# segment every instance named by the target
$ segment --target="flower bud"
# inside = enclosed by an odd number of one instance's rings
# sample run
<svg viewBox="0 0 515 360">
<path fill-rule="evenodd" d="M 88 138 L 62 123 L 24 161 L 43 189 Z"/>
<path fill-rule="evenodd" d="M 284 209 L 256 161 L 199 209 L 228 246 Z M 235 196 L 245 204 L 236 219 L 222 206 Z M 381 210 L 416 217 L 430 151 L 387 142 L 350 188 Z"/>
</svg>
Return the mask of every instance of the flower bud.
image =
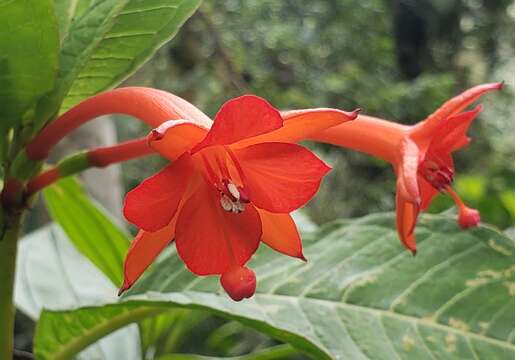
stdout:
<svg viewBox="0 0 515 360">
<path fill-rule="evenodd" d="M 227 272 L 223 274 L 220 279 L 221 284 L 229 296 L 235 301 L 239 301 L 245 298 L 250 298 L 255 293 L 256 287 L 256 278 L 255 273 L 251 269 L 244 267 L 233 267 Z"/>
<path fill-rule="evenodd" d="M 458 221 L 459 225 L 462 229 L 466 229 L 472 227 L 474 227 L 478 225 L 480 221 L 480 214 L 478 210 L 470 208 L 466 206 L 464 206 L 459 209 L 459 214 Z"/>
</svg>

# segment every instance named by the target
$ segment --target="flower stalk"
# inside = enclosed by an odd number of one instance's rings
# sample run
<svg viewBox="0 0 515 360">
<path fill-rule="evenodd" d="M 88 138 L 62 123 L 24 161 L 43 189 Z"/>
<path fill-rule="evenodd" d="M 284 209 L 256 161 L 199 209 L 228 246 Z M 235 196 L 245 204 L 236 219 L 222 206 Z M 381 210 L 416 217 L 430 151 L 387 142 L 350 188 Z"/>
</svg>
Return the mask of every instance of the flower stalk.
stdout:
<svg viewBox="0 0 515 360">
<path fill-rule="evenodd" d="M 30 196 L 65 177 L 73 175 L 93 167 L 102 168 L 117 163 L 151 155 L 155 152 L 148 146 L 146 137 L 117 144 L 113 146 L 101 147 L 88 150 L 71 155 L 64 159 L 54 166 L 42 172 L 27 183 L 26 190 L 26 196 Z"/>
</svg>

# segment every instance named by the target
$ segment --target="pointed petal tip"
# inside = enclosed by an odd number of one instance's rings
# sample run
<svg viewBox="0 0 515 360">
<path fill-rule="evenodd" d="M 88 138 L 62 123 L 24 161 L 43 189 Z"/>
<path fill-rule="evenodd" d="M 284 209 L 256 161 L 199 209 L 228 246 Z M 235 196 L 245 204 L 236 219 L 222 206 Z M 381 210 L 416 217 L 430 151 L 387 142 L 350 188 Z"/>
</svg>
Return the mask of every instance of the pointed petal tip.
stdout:
<svg viewBox="0 0 515 360">
<path fill-rule="evenodd" d="M 147 143 L 150 145 L 152 142 L 161 140 L 164 136 L 164 132 L 160 131 L 159 127 L 154 129 L 153 128 L 147 136 Z"/>
<path fill-rule="evenodd" d="M 417 250 L 415 249 L 409 249 L 412 254 L 412 255 L 414 258 L 417 254 Z"/>
<path fill-rule="evenodd" d="M 501 80 L 503 81 L 497 83 L 497 89 L 499 90 L 503 90 L 505 86 L 505 80 Z"/>
<path fill-rule="evenodd" d="M 352 120 L 356 119 L 361 112 L 362 112 L 362 108 L 357 108 L 351 112 L 350 115 L 351 120 Z"/>
<path fill-rule="evenodd" d="M 119 297 L 124 293 L 133 285 L 126 281 L 124 281 L 123 285 L 122 285 L 117 294 L 118 298 Z"/>
<path fill-rule="evenodd" d="M 304 255 L 305 254 L 301 253 L 296 257 L 298 258 L 304 262 L 306 262 L 307 264 L 308 260 Z"/>
</svg>

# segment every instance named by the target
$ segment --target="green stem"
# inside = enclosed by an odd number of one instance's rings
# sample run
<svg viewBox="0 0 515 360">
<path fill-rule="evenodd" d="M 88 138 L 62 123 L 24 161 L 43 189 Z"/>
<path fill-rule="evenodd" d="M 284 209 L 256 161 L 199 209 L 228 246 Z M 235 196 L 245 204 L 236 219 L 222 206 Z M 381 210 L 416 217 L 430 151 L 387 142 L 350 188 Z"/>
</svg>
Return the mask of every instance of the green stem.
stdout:
<svg viewBox="0 0 515 360">
<path fill-rule="evenodd" d="M 15 310 L 13 302 L 14 285 L 17 245 L 22 215 L 16 215 L 12 217 L 7 217 L 5 224 L 6 229 L 0 242 L 0 360 L 11 360 L 13 357 L 14 335 L 14 320 Z"/>
</svg>

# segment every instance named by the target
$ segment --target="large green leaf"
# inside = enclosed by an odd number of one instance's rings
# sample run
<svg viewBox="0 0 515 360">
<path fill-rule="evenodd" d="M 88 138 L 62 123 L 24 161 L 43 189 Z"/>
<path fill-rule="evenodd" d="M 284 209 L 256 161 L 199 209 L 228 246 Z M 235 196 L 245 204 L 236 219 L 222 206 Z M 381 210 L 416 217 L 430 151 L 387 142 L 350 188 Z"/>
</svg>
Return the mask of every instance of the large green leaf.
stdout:
<svg viewBox="0 0 515 360">
<path fill-rule="evenodd" d="M 56 16 L 58 22 L 60 39 L 61 41 L 67 36 L 69 28 L 73 19 L 76 15 L 77 10 L 80 2 L 84 2 L 84 0 L 54 0 L 54 5 Z"/>
<path fill-rule="evenodd" d="M 98 205 L 93 204 L 74 178 L 70 177 L 62 180 L 44 191 L 44 195 L 48 209 L 53 219 L 61 225 L 70 239 L 80 252 L 84 255 L 94 264 L 116 285 L 121 285 L 123 278 L 123 261 L 129 245 L 129 239 L 126 233 L 116 226 L 103 211 L 99 209 Z"/>
<path fill-rule="evenodd" d="M 59 39 L 57 21 L 54 13 L 53 0 L 26 0 L 22 1 L 0 0 L 0 131 L 4 132 L 6 128 L 24 120 L 31 120 L 36 110 L 38 101 L 42 96 L 51 91 L 54 85 L 58 64 Z"/>
<path fill-rule="evenodd" d="M 206 309 L 227 318 L 234 319 L 286 342 L 318 359 L 515 359 L 515 245 L 512 239 L 491 228 L 483 226 L 469 231 L 460 231 L 452 218 L 438 215 L 423 216 L 418 227 L 419 251 L 415 258 L 401 247 L 394 229 L 394 216 L 382 214 L 365 217 L 358 220 L 333 223 L 305 238 L 305 253 L 309 259 L 308 263 L 287 259 L 263 247 L 251 264 L 258 276 L 258 289 L 254 298 L 238 303 L 232 302 L 221 290 L 216 279 L 195 277 L 185 269 L 179 258 L 172 251 L 150 271 L 120 303 L 60 312 L 44 312 L 36 332 L 35 352 L 42 359 L 62 359 L 82 335 L 93 341 L 108 328 L 114 329 L 131 322 L 141 318 L 141 312 L 159 311 L 163 307 L 181 307 Z M 74 332 L 69 331 L 66 326 L 73 326 Z"/>
<path fill-rule="evenodd" d="M 59 226 L 53 224 L 44 227 L 24 237 L 19 244 L 16 274 L 15 301 L 16 307 L 36 321 L 43 308 L 56 310 L 96 304 L 107 301 L 115 301 L 117 289 L 108 279 L 83 256 L 76 249 Z M 86 360 L 91 359 L 106 360 L 114 359 L 138 360 L 141 354 L 138 328 L 134 325 L 117 331 L 82 352 L 78 358 Z"/>
<path fill-rule="evenodd" d="M 104 90 L 114 87 L 126 78 L 154 54 L 160 46 L 173 37 L 183 23 L 189 18 L 199 5 L 202 0 L 106 0 L 102 1 L 92 1 L 89 7 L 71 25 L 62 46 L 59 96 L 66 97 L 60 111 L 64 111 L 82 100 Z"/>
</svg>

